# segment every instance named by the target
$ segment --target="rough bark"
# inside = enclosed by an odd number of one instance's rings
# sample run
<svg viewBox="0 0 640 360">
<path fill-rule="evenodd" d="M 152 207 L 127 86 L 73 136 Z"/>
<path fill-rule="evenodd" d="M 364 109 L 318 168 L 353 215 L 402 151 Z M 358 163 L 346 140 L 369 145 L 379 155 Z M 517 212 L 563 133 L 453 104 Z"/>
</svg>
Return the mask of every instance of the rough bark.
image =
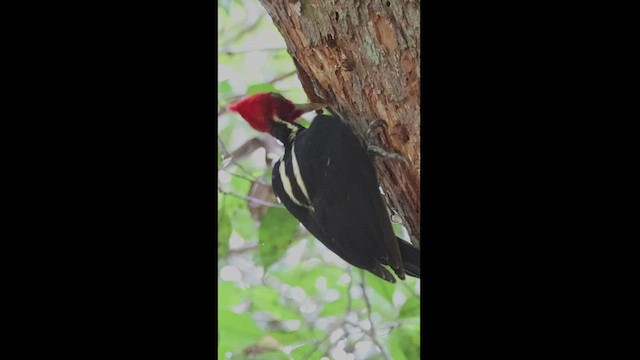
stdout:
<svg viewBox="0 0 640 360">
<path fill-rule="evenodd" d="M 378 175 L 389 206 L 400 215 L 413 243 L 419 247 L 420 233 L 420 61 L 419 1 L 405 0 L 384 1 L 374 0 L 305 0 L 260 0 L 283 36 L 298 70 L 298 75 L 310 100 L 328 103 L 331 112 L 348 121 L 358 136 L 364 141 L 369 123 L 377 119 L 385 119 L 389 125 L 387 131 L 378 131 L 379 144 L 386 150 L 398 153 L 409 160 L 409 164 L 394 160 L 376 160 Z"/>
</svg>

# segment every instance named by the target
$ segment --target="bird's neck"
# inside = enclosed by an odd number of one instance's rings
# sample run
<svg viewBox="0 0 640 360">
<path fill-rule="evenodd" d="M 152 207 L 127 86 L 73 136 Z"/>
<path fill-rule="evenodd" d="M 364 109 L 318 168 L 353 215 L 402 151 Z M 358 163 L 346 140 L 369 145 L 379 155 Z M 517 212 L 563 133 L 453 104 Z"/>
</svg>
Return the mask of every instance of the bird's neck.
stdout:
<svg viewBox="0 0 640 360">
<path fill-rule="evenodd" d="M 290 122 L 274 117 L 271 130 L 271 134 L 277 139 L 281 141 L 285 145 L 292 143 L 300 132 L 307 129 L 301 125 L 296 123 Z"/>
</svg>

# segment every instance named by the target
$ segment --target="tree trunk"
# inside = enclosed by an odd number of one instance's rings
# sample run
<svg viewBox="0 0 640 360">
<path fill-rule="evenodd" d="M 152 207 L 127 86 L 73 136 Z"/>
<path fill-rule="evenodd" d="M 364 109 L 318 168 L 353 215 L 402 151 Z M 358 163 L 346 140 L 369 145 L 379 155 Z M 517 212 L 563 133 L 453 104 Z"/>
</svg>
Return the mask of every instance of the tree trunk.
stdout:
<svg viewBox="0 0 640 360">
<path fill-rule="evenodd" d="M 390 207 L 400 215 L 414 245 L 420 247 L 420 53 L 419 2 L 408 0 L 381 1 L 377 0 L 352 0 L 348 1 L 330 0 L 260 0 L 284 38 L 290 54 L 294 59 L 299 77 L 311 102 L 328 102 L 331 112 L 347 121 L 364 142 L 368 126 L 375 119 L 385 119 L 389 125 L 387 131 L 378 131 L 380 145 L 383 149 L 400 154 L 409 160 L 409 165 L 394 159 L 379 159 L 375 161 L 379 179 Z"/>
</svg>

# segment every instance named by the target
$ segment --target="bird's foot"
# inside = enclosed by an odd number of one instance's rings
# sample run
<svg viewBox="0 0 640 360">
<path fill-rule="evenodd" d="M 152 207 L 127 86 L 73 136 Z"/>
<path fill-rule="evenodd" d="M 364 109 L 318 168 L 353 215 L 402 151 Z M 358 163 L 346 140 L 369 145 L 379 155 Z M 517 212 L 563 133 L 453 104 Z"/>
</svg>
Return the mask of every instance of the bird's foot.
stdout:
<svg viewBox="0 0 640 360">
<path fill-rule="evenodd" d="M 369 127 L 367 133 L 367 138 L 369 143 L 376 142 L 377 142 L 376 132 L 377 128 L 381 127 L 385 127 L 385 131 L 388 127 L 388 125 L 386 121 L 382 119 L 378 119 L 369 124 Z"/>
<path fill-rule="evenodd" d="M 371 155 L 378 156 L 382 157 L 386 159 L 400 160 L 408 164 L 408 159 L 401 155 L 397 153 L 391 152 L 389 152 L 377 146 L 373 145 L 369 145 L 367 149 L 368 153 Z"/>
<path fill-rule="evenodd" d="M 368 145 L 367 150 L 370 155 L 375 156 L 379 156 L 388 159 L 400 160 L 408 164 L 409 163 L 408 159 L 401 155 L 397 153 L 391 152 L 385 150 L 381 147 L 376 145 Z M 386 130 L 388 126 L 386 120 L 378 119 L 371 123 L 367 132 L 367 138 L 369 144 L 379 144 L 378 137 L 377 139 L 376 132 L 377 128 L 382 127 Z"/>
</svg>

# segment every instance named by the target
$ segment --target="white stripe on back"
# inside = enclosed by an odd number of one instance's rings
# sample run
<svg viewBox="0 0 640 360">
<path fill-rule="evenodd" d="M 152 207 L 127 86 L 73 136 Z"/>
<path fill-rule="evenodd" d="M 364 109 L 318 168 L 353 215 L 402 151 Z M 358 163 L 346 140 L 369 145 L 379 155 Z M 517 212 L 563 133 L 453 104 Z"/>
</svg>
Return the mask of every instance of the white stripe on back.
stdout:
<svg viewBox="0 0 640 360">
<path fill-rule="evenodd" d="M 293 193 L 291 184 L 290 180 L 286 174 L 285 170 L 286 166 L 284 160 L 280 162 L 279 163 L 279 172 L 281 181 L 283 185 L 284 190 L 287 195 L 293 202 L 299 206 L 305 206 L 299 201 L 298 200 Z"/>
<path fill-rule="evenodd" d="M 306 198 L 308 204 L 309 202 L 310 205 L 310 198 L 305 185 L 303 178 L 302 178 L 296 155 L 294 148 L 295 144 L 292 144 L 291 150 L 292 156 L 292 165 L 296 183 L 300 188 Z"/>
</svg>

